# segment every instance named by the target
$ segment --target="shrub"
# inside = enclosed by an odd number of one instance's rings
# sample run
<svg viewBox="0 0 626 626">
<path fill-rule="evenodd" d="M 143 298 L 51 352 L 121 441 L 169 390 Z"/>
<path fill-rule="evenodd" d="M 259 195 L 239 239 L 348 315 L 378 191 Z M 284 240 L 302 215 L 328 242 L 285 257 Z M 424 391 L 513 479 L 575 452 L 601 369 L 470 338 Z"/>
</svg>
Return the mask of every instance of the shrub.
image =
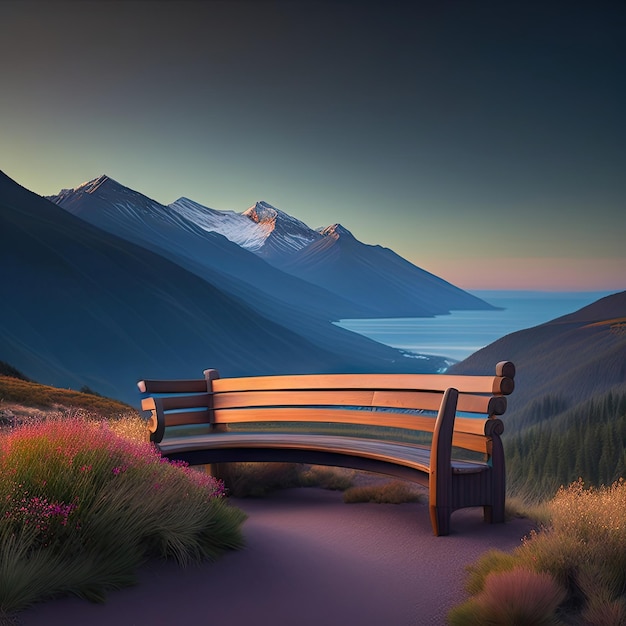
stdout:
<svg viewBox="0 0 626 626">
<path fill-rule="evenodd" d="M 484 594 L 490 576 L 520 568 L 548 575 L 567 592 L 561 611 L 586 624 L 625 624 L 626 608 L 626 483 L 621 479 L 608 487 L 586 488 L 580 480 L 558 491 L 554 498 L 545 505 L 549 521 L 540 530 L 531 532 L 511 555 L 494 550 L 486 554 L 475 564 L 469 567 L 469 576 L 466 587 L 475 598 L 456 610 L 453 617 L 459 621 L 463 615 L 474 614 L 483 607 L 478 601 Z"/>
<path fill-rule="evenodd" d="M 344 490 L 350 486 L 354 475 L 354 471 L 322 466 L 313 466 L 292 463 L 256 462 L 227 464 L 223 477 L 228 487 L 229 493 L 235 497 L 262 497 L 276 490 L 300 487 L 318 487 L 334 490 Z"/>
<path fill-rule="evenodd" d="M 18 379 L 25 381 L 30 381 L 30 379 L 19 370 L 14 367 L 8 363 L 0 360 L 0 375 L 1 375 Z"/>
<path fill-rule="evenodd" d="M 549 626 L 561 623 L 556 614 L 557 609 L 566 597 L 566 591 L 548 573 L 539 573 L 519 566 L 509 571 L 492 573 L 487 576 L 483 590 L 474 599 L 450 612 L 448 621 L 454 626 L 514 626 L 524 624 L 531 624 L 535 626 Z"/>
<path fill-rule="evenodd" d="M 479 558 L 477 562 L 467 567 L 468 576 L 465 587 L 469 594 L 476 595 L 483 591 L 485 584 L 485 580 L 491 573 L 507 572 L 515 568 L 518 563 L 518 561 L 514 555 L 494 549 L 488 551 Z"/>
<path fill-rule="evenodd" d="M 179 463 L 166 462 L 150 444 L 130 440 L 115 434 L 107 424 L 71 419 L 48 421 L 19 428 L 0 438 L 0 613 L 18 610 L 34 602 L 56 594 L 71 593 L 93 600 L 103 601 L 107 589 L 133 584 L 137 566 L 151 556 L 173 558 L 182 564 L 203 559 L 215 559 L 222 551 L 240 547 L 243 542 L 240 526 L 245 518 L 244 513 L 225 502 L 223 483 Z"/>
<path fill-rule="evenodd" d="M 230 494 L 234 497 L 261 497 L 276 490 L 300 486 L 300 478 L 297 464 L 287 463 L 255 463 L 242 462 L 227 464 L 226 471 L 224 478 Z"/>
<path fill-rule="evenodd" d="M 372 484 L 352 487 L 345 491 L 343 495 L 344 502 L 349 503 L 354 503 L 367 502 L 397 504 L 422 501 L 423 496 L 414 486 L 401 481 L 392 481 L 382 484 Z"/>
<path fill-rule="evenodd" d="M 355 471 L 349 469 L 324 466 L 305 466 L 300 473 L 300 484 L 304 487 L 318 487 L 329 490 L 339 491 L 343 491 L 350 488 L 355 475 Z"/>
</svg>

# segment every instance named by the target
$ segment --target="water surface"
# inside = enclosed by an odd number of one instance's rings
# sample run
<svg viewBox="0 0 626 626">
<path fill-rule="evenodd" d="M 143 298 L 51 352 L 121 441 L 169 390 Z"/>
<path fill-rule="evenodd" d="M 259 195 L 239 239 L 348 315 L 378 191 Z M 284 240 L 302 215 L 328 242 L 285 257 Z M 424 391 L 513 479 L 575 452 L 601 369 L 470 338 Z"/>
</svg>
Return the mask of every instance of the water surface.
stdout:
<svg viewBox="0 0 626 626">
<path fill-rule="evenodd" d="M 512 291 L 475 291 L 471 293 L 503 310 L 491 311 L 455 311 L 450 314 L 428 318 L 396 318 L 341 320 L 338 325 L 395 348 L 406 350 L 423 354 L 443 356 L 453 360 L 461 360 L 485 346 L 510 333 L 535 326 L 573 312 L 613 292 L 542 292 Z"/>
</svg>

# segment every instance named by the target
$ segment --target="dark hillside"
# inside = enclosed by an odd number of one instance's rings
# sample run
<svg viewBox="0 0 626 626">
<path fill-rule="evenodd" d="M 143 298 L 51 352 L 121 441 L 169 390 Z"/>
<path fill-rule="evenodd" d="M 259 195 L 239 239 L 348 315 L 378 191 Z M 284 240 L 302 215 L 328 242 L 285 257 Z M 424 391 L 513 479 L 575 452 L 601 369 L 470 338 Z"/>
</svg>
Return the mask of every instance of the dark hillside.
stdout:
<svg viewBox="0 0 626 626">
<path fill-rule="evenodd" d="M 466 374 L 491 372 L 494 362 L 508 358 L 517 365 L 516 388 L 509 400 L 509 409 L 505 416 L 505 433 L 503 438 L 507 457 L 508 486 L 512 493 L 538 497 L 551 496 L 560 485 L 566 485 L 580 478 L 592 485 L 610 484 L 626 474 L 626 291 L 603 298 L 575 312 L 536 327 L 513 333 L 497 341 L 450 368 L 451 373 Z"/>
</svg>

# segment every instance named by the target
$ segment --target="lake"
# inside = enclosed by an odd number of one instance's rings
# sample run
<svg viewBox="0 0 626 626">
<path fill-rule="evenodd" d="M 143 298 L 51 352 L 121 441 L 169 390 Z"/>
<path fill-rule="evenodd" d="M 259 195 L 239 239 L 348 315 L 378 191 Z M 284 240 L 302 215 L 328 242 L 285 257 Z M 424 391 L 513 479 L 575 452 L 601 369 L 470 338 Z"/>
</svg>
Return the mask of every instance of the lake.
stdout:
<svg viewBox="0 0 626 626">
<path fill-rule="evenodd" d="M 470 291 L 476 296 L 503 310 L 495 311 L 455 311 L 448 315 L 437 316 L 433 318 L 398 318 L 342 320 L 336 324 L 392 347 L 424 354 L 443 356 L 456 361 L 461 360 L 485 346 L 510 333 L 535 326 L 573 312 L 613 292 L 540 292 L 518 291 Z"/>
</svg>

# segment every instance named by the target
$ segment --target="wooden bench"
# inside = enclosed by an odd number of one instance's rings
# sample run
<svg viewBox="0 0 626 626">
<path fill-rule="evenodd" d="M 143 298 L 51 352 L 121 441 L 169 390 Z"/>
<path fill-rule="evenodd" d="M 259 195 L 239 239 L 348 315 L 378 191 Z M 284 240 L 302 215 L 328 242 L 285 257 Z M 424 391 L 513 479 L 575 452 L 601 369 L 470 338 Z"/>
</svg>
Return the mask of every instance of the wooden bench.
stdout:
<svg viewBox="0 0 626 626">
<path fill-rule="evenodd" d="M 148 422 L 150 437 L 166 458 L 186 461 L 192 465 L 208 465 L 232 462 L 289 462 L 347 467 L 381 473 L 424 484 L 428 487 L 431 523 L 435 535 L 449 534 L 451 513 L 459 508 L 483 506 L 485 520 L 492 523 L 504 521 L 505 485 L 505 461 L 500 437 L 504 425 L 497 416 L 504 414 L 507 406 L 506 396 L 513 391 L 515 368 L 512 362 L 499 362 L 494 376 L 460 376 L 429 374 L 337 374 L 220 378 L 216 369 L 205 370 L 203 380 L 144 380 L 137 383 L 143 395 L 142 408 L 152 412 Z"/>
</svg>

